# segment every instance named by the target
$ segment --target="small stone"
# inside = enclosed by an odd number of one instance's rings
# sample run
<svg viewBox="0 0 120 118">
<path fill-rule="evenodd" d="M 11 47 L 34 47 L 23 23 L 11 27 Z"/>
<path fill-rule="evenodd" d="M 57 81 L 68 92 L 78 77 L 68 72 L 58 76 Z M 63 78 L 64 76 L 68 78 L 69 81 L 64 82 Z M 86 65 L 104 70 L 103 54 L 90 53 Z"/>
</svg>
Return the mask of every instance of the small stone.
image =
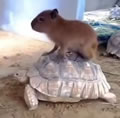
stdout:
<svg viewBox="0 0 120 118">
<path fill-rule="evenodd" d="M 10 59 L 6 56 L 3 56 L 4 59 Z"/>
</svg>

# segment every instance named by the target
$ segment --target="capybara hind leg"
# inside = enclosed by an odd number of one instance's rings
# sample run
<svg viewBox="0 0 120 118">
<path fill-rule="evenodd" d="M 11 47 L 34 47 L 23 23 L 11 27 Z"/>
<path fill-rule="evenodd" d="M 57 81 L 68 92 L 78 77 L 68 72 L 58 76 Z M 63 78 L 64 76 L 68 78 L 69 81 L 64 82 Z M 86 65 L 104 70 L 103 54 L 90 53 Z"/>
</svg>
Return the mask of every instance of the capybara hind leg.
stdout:
<svg viewBox="0 0 120 118">
<path fill-rule="evenodd" d="M 87 60 L 91 59 L 95 57 L 95 54 L 94 49 L 93 51 L 90 47 L 89 49 L 79 50 L 80 51 L 76 53 L 78 53 L 78 56 L 82 57 L 83 59 L 87 59 Z"/>
</svg>

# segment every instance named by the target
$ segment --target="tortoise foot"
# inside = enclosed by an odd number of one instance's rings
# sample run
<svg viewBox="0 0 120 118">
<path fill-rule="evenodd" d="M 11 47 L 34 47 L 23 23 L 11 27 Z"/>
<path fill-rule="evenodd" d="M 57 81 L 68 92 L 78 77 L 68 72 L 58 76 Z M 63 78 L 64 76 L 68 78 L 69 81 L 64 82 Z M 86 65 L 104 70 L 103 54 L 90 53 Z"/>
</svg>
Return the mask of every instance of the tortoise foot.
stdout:
<svg viewBox="0 0 120 118">
<path fill-rule="evenodd" d="M 29 110 L 33 110 L 37 108 L 38 106 L 38 101 L 35 90 L 28 84 L 27 84 L 25 88 L 24 97 L 26 103 L 29 109 Z"/>
<path fill-rule="evenodd" d="M 106 94 L 102 97 L 102 98 L 108 102 L 112 104 L 115 104 L 117 101 L 116 95 L 110 92 Z"/>
</svg>

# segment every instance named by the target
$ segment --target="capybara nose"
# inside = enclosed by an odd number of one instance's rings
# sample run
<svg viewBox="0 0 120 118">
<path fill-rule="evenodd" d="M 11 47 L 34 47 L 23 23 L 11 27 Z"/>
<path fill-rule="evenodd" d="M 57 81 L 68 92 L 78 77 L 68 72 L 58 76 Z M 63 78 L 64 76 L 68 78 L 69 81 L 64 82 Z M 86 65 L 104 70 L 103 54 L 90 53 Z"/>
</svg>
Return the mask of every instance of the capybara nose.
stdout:
<svg viewBox="0 0 120 118">
<path fill-rule="evenodd" d="M 36 23 L 36 19 L 33 19 L 31 23 L 31 26 L 33 29 Z"/>
</svg>

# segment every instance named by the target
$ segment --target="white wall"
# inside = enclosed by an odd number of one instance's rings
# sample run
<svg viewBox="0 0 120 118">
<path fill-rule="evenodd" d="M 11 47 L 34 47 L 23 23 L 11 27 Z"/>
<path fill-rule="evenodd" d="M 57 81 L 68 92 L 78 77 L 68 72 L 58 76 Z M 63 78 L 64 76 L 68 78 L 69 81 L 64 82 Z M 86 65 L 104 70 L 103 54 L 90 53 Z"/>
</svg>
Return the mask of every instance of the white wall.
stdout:
<svg viewBox="0 0 120 118">
<path fill-rule="evenodd" d="M 86 0 L 86 11 L 89 11 L 101 9 L 109 8 L 113 6 L 115 4 L 116 0 Z"/>
</svg>

